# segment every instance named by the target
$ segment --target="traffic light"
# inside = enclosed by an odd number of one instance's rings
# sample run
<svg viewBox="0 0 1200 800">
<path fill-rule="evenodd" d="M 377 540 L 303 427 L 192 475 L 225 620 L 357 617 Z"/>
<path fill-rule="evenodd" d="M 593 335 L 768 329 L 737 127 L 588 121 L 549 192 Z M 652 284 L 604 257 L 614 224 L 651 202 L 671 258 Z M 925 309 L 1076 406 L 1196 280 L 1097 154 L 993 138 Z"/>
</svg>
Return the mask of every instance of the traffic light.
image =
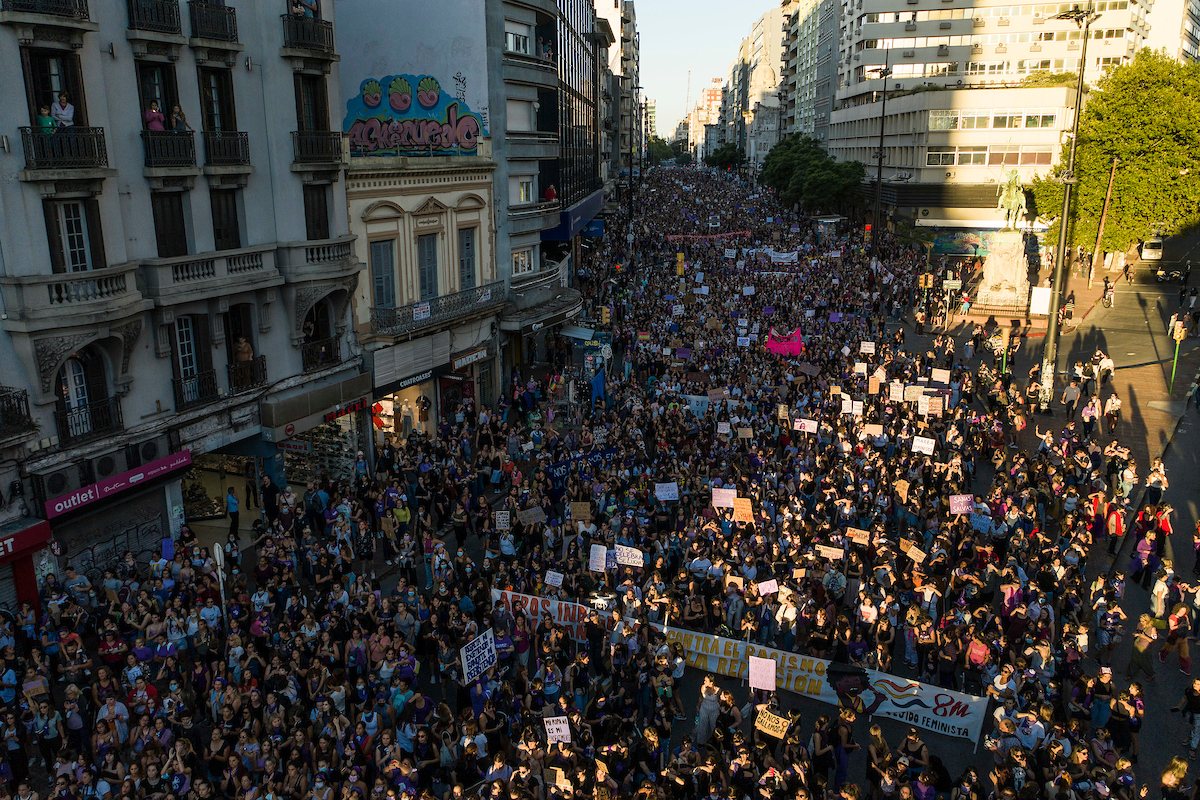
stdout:
<svg viewBox="0 0 1200 800">
<path fill-rule="evenodd" d="M 601 320 L 602 324 L 609 324 L 610 320 L 610 309 L 606 306 L 601 307 Z"/>
</svg>

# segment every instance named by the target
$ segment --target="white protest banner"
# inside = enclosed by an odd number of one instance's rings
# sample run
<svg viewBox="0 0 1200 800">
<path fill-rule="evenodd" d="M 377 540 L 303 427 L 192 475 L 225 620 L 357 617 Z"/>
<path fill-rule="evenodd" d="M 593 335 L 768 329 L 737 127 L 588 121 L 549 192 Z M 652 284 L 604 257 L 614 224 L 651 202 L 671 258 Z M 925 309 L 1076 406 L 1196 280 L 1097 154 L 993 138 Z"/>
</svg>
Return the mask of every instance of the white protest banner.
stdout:
<svg viewBox="0 0 1200 800">
<path fill-rule="evenodd" d="M 587 605 L 503 590 L 493 589 L 491 594 L 493 606 L 504 609 L 514 617 L 529 615 L 531 624 L 535 627 L 541 622 L 544 616 L 548 614 L 555 624 L 565 626 L 572 639 L 577 642 L 584 643 L 588 642 L 586 624 L 592 609 Z"/>
<path fill-rule="evenodd" d="M 547 742 L 550 744 L 557 742 L 571 743 L 571 734 L 567 716 L 556 716 L 554 717 L 545 717 L 543 720 L 547 736 Z"/>
<path fill-rule="evenodd" d="M 851 398 L 847 397 L 843 397 L 841 401 L 841 413 L 851 415 L 853 414 L 853 402 Z"/>
<path fill-rule="evenodd" d="M 497 654 L 492 630 L 488 629 L 483 633 L 477 636 L 460 650 L 460 656 L 465 682 L 470 683 L 489 668 L 497 663 Z"/>
<path fill-rule="evenodd" d="M 627 566 L 643 567 L 644 563 L 643 553 L 640 549 L 619 544 L 615 544 L 615 553 L 617 564 Z"/>
<path fill-rule="evenodd" d="M 764 596 L 778 592 L 779 588 L 778 581 L 775 579 L 771 579 L 757 584 L 757 588 L 760 595 Z"/>
<path fill-rule="evenodd" d="M 545 583 L 550 586 L 559 587 L 562 585 L 564 577 L 562 573 L 551 570 L 547 570 L 545 577 Z"/>
<path fill-rule="evenodd" d="M 897 382 L 893 382 L 889 384 L 889 402 L 903 402 L 904 398 L 904 385 Z"/>
<path fill-rule="evenodd" d="M 750 343 L 750 338 L 747 336 L 740 336 L 736 338 L 736 343 L 738 347 L 749 347 Z"/>
<path fill-rule="evenodd" d="M 670 627 L 664 631 L 670 643 L 679 642 L 684 648 L 688 665 L 698 669 L 738 679 L 749 678 L 748 656 L 773 659 L 777 666 L 777 687 L 836 707 L 842 699 L 846 705 L 854 705 L 860 695 L 868 714 L 887 717 L 923 729 L 962 739 L 978 740 L 987 716 L 988 697 L 979 698 L 885 673 L 761 646 L 751 643 Z"/>
<path fill-rule="evenodd" d="M 860 400 L 854 400 L 852 404 L 852 413 L 856 416 L 862 416 L 864 412 L 864 402 Z"/>
<path fill-rule="evenodd" d="M 671 481 L 672 482 L 656 483 L 654 492 L 657 499 L 661 501 L 675 501 L 679 500 L 679 488 L 677 482 Z"/>
<path fill-rule="evenodd" d="M 748 659 L 749 685 L 753 689 L 759 689 L 773 692 L 776 688 L 776 662 L 772 659 L 750 655 Z"/>
<path fill-rule="evenodd" d="M 912 444 L 912 451 L 929 455 L 933 454 L 936 442 L 932 438 L 920 436 L 914 436 Z"/>
<path fill-rule="evenodd" d="M 722 422 L 718 422 L 717 427 L 717 433 L 727 435 L 731 433 L 731 429 L 730 424 L 727 420 Z"/>
<path fill-rule="evenodd" d="M 952 514 L 970 514 L 974 512 L 974 496 L 970 494 L 950 495 L 950 510 Z"/>
<path fill-rule="evenodd" d="M 873 341 L 860 341 L 860 353 L 871 355 L 876 353 L 876 343 Z"/>
<path fill-rule="evenodd" d="M 511 511 L 504 510 L 506 511 L 495 511 L 495 518 L 496 530 L 501 531 L 510 530 L 511 527 L 510 518 Z"/>
<path fill-rule="evenodd" d="M 602 544 L 597 544 L 593 543 L 590 547 L 589 556 L 589 571 L 600 572 L 604 572 L 605 568 L 607 553 L 607 548 Z"/>
<path fill-rule="evenodd" d="M 736 488 L 712 488 L 712 505 L 717 508 L 733 508 L 737 493 Z"/>
<path fill-rule="evenodd" d="M 744 286 L 742 289 L 743 296 L 753 296 L 755 293 L 755 286 Z"/>
<path fill-rule="evenodd" d="M 1033 315 L 1047 315 L 1049 314 L 1052 291 L 1051 287 L 1032 287 L 1030 301 L 1030 309 L 1029 313 Z"/>
<path fill-rule="evenodd" d="M 931 378 L 932 382 L 947 385 L 949 384 L 951 374 L 949 369 L 933 368 L 931 371 Z"/>
<path fill-rule="evenodd" d="M 856 362 L 853 366 L 853 373 L 856 375 L 867 376 L 867 366 L 865 362 Z"/>
<path fill-rule="evenodd" d="M 801 423 L 801 430 L 806 433 L 817 433 L 818 427 L 817 421 L 812 419 L 801 419 L 797 421 Z"/>
</svg>

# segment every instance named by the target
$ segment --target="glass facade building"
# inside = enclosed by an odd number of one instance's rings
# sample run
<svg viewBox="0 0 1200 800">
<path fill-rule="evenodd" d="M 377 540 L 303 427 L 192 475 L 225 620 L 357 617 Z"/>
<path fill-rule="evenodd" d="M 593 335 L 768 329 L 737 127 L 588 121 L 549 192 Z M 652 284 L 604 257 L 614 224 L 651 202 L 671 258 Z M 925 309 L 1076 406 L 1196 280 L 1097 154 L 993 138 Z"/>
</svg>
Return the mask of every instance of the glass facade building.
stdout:
<svg viewBox="0 0 1200 800">
<path fill-rule="evenodd" d="M 559 0 L 558 39 L 560 151 L 558 166 L 558 196 L 564 209 L 569 208 L 602 187 L 599 159 L 599 49 L 595 43 L 595 10 L 591 0 Z"/>
</svg>

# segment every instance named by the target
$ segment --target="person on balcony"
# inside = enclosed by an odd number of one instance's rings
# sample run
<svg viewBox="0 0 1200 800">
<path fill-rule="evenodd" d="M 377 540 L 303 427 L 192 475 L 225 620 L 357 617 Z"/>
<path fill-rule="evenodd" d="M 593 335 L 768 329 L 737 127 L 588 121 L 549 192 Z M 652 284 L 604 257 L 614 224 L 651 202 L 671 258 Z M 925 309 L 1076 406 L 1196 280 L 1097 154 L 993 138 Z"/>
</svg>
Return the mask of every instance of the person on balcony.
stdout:
<svg viewBox="0 0 1200 800">
<path fill-rule="evenodd" d="M 234 349 L 235 361 L 238 363 L 243 363 L 251 361 L 254 357 L 254 351 L 252 345 L 243 337 L 238 337 Z"/>
<path fill-rule="evenodd" d="M 150 107 L 144 113 L 144 119 L 146 124 L 147 130 L 160 132 L 165 131 L 165 116 L 160 109 L 158 100 L 151 101 Z"/>
<path fill-rule="evenodd" d="M 318 11 L 318 5 L 316 0 L 293 0 L 292 5 L 292 15 L 310 18 L 319 18 Z"/>
<path fill-rule="evenodd" d="M 59 93 L 58 98 L 50 107 L 50 114 L 58 128 L 69 128 L 74 126 L 75 107 L 70 103 L 68 93 L 64 91 Z"/>
<path fill-rule="evenodd" d="M 174 104 L 172 109 L 170 122 L 172 131 L 176 133 L 185 133 L 193 130 L 187 121 L 186 116 L 179 104 Z"/>
<path fill-rule="evenodd" d="M 547 188 L 545 192 L 545 200 L 549 202 L 555 201 L 557 197 L 555 186 L 551 183 Z"/>
<path fill-rule="evenodd" d="M 35 129 L 40 133 L 52 133 L 56 125 L 55 121 L 51 115 L 50 106 L 44 104 L 40 106 L 39 111 L 35 119 Z"/>
</svg>

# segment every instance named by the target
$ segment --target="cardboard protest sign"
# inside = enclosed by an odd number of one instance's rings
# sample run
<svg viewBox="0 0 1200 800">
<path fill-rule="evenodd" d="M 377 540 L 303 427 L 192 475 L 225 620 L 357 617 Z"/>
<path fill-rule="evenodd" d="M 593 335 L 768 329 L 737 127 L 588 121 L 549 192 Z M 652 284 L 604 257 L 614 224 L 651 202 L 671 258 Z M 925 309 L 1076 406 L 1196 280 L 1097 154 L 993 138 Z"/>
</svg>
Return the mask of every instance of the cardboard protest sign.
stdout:
<svg viewBox="0 0 1200 800">
<path fill-rule="evenodd" d="M 931 378 L 932 382 L 947 385 L 950 383 L 950 379 L 951 373 L 949 369 L 935 368 L 931 370 Z"/>
<path fill-rule="evenodd" d="M 602 544 L 591 544 L 589 552 L 589 571 L 598 572 L 604 572 L 606 568 L 607 550 L 606 546 Z"/>
<path fill-rule="evenodd" d="M 871 376 L 868 380 L 868 394 L 873 395 L 879 394 L 880 386 L 880 382 L 879 378 L 875 376 Z"/>
<path fill-rule="evenodd" d="M 460 656 L 465 682 L 470 683 L 489 668 L 497 663 L 497 654 L 492 630 L 488 629 L 483 633 L 478 635 L 460 650 Z"/>
<path fill-rule="evenodd" d="M 545 575 L 545 583 L 550 586 L 559 587 L 562 585 L 564 577 L 563 573 L 557 572 L 552 570 L 548 570 Z"/>
<path fill-rule="evenodd" d="M 657 499 L 661 501 L 675 501 L 679 500 L 679 488 L 676 481 L 661 483 L 656 483 L 654 492 Z"/>
<path fill-rule="evenodd" d="M 867 366 L 865 362 L 856 362 L 853 366 L 853 370 L 854 374 L 863 376 L 867 376 Z"/>
<path fill-rule="evenodd" d="M 912 446 L 912 451 L 929 455 L 933 454 L 936 442 L 932 438 L 920 436 L 914 436 Z"/>
<path fill-rule="evenodd" d="M 753 505 L 751 499 L 747 498 L 736 498 L 734 501 L 734 521 L 741 523 L 752 523 L 754 519 Z"/>
<path fill-rule="evenodd" d="M 766 709 L 762 709 L 758 713 L 755 719 L 755 728 L 766 735 L 779 739 L 783 739 L 786 734 L 789 724 L 789 719 L 776 715 Z"/>
<path fill-rule="evenodd" d="M 904 402 L 913 402 L 923 395 L 923 387 L 916 385 L 906 385 L 904 389 Z"/>
<path fill-rule="evenodd" d="M 834 561 L 840 561 L 844 556 L 844 549 L 825 545 L 817 545 L 817 552 L 822 557 Z"/>
<path fill-rule="evenodd" d="M 615 547 L 617 564 L 625 566 L 643 567 L 644 563 L 644 559 L 642 551 L 637 548 L 616 544 Z"/>
<path fill-rule="evenodd" d="M 558 742 L 571 743 L 571 737 L 570 729 L 567 716 L 556 716 L 554 717 L 545 717 L 543 720 L 547 736 L 547 742 L 551 744 Z"/>
<path fill-rule="evenodd" d="M 859 528 L 849 527 L 847 530 L 847 537 L 856 544 L 868 546 L 870 542 L 870 536 L 868 531 Z"/>
<path fill-rule="evenodd" d="M 920 564 L 925 560 L 926 556 L 925 552 L 920 548 L 914 545 L 906 551 L 906 555 L 916 564 Z"/>
<path fill-rule="evenodd" d="M 570 518 L 575 521 L 584 521 L 592 519 L 591 504 L 589 501 L 574 501 L 570 503 Z"/>
<path fill-rule="evenodd" d="M 734 508 L 737 495 L 736 488 L 712 488 L 712 506 L 719 508 Z"/>
<path fill-rule="evenodd" d="M 789 410 L 787 404 L 779 404 L 777 408 L 777 418 L 781 420 L 789 420 Z"/>
<path fill-rule="evenodd" d="M 894 489 L 901 503 L 906 505 L 908 497 L 908 493 L 910 485 L 909 481 L 901 479 L 903 480 L 897 480 L 894 484 Z"/>
<path fill-rule="evenodd" d="M 876 353 L 876 343 L 873 341 L 860 341 L 860 353 L 871 355 Z"/>
<path fill-rule="evenodd" d="M 779 588 L 777 580 L 772 579 L 757 583 L 757 588 L 760 595 L 764 596 L 778 592 Z"/>
<path fill-rule="evenodd" d="M 496 529 L 499 531 L 511 530 L 510 516 L 511 512 L 506 510 L 507 511 L 495 511 L 495 517 Z"/>
<path fill-rule="evenodd" d="M 774 659 L 757 657 L 752 655 L 748 657 L 749 663 L 749 684 L 752 689 L 759 689 L 773 692 L 776 688 L 776 663 Z"/>
<path fill-rule="evenodd" d="M 748 427 L 739 427 L 737 431 L 737 435 L 739 439 L 753 439 L 753 434 L 752 429 Z"/>
<path fill-rule="evenodd" d="M 883 428 L 882 424 L 866 424 L 864 427 L 864 433 L 868 436 L 872 437 L 883 436 Z"/>
<path fill-rule="evenodd" d="M 734 586 L 740 590 L 744 589 L 745 581 L 741 576 L 727 575 L 724 579 L 724 588 Z"/>
<path fill-rule="evenodd" d="M 970 494 L 950 495 L 950 510 L 952 514 L 971 514 L 974 510 L 974 496 Z"/>
<path fill-rule="evenodd" d="M 544 511 L 539 505 L 533 508 L 518 511 L 517 515 L 522 524 L 531 525 L 541 523 L 546 521 L 546 516 Z"/>
<path fill-rule="evenodd" d="M 550 784 L 564 790 L 573 790 L 573 786 L 565 770 L 555 767 L 547 767 L 546 771 L 549 777 Z"/>
</svg>

